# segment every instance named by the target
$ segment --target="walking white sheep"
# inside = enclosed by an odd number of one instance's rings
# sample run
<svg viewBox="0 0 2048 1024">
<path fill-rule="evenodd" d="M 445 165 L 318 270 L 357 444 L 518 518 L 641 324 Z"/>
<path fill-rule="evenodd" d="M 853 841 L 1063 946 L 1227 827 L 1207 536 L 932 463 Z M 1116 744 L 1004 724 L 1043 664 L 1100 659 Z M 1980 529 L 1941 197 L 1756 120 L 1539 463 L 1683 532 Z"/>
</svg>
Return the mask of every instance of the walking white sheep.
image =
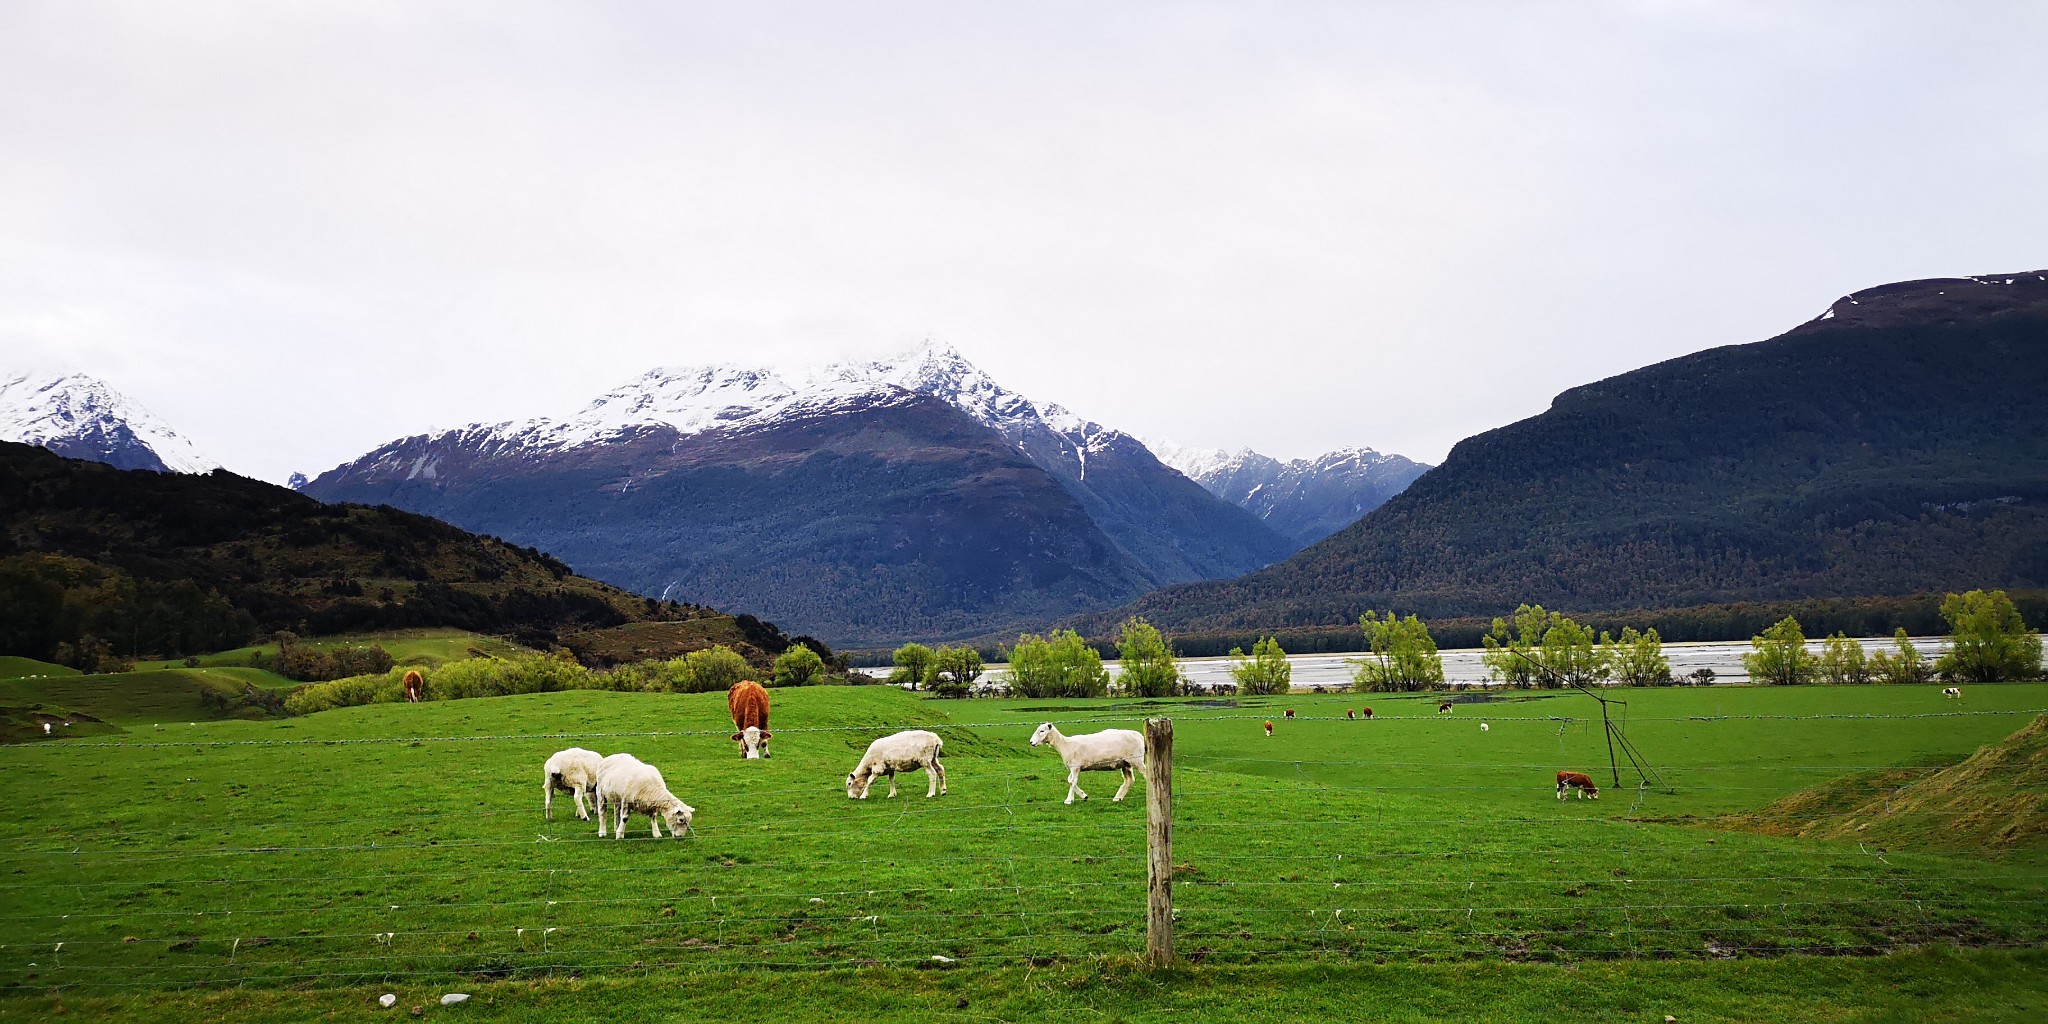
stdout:
<svg viewBox="0 0 2048 1024">
<path fill-rule="evenodd" d="M 1135 731 L 1114 729 L 1070 737 L 1063 734 L 1049 721 L 1037 727 L 1030 740 L 1032 746 L 1050 744 L 1060 755 L 1068 770 L 1069 788 L 1065 803 L 1071 805 L 1077 797 L 1085 801 L 1089 796 L 1078 786 L 1080 772 L 1090 770 L 1121 771 L 1124 778 L 1112 801 L 1122 801 L 1132 786 L 1134 769 L 1148 778 L 1143 734 Z"/>
<path fill-rule="evenodd" d="M 671 837 L 679 837 L 689 829 L 695 810 L 671 794 L 658 770 L 628 754 L 614 754 L 603 759 L 595 787 L 600 838 L 606 835 L 606 812 L 610 809 L 617 817 L 611 834 L 615 839 L 623 838 L 627 818 L 636 810 L 649 816 L 654 837 L 660 837 L 662 821 L 667 821 Z"/>
<path fill-rule="evenodd" d="M 923 730 L 908 730 L 873 740 L 855 770 L 845 779 L 848 799 L 865 799 L 876 775 L 888 776 L 889 782 L 888 798 L 896 797 L 896 773 L 925 769 L 928 775 L 927 798 L 946 793 L 945 770 L 940 761 L 943 741 L 937 734 Z"/>
<path fill-rule="evenodd" d="M 587 821 L 590 816 L 586 798 L 594 786 L 603 757 L 596 752 L 581 748 L 573 747 L 555 753 L 546 762 L 543 769 L 544 813 L 547 820 L 553 821 L 552 800 L 556 791 L 572 793 L 577 817 Z"/>
</svg>

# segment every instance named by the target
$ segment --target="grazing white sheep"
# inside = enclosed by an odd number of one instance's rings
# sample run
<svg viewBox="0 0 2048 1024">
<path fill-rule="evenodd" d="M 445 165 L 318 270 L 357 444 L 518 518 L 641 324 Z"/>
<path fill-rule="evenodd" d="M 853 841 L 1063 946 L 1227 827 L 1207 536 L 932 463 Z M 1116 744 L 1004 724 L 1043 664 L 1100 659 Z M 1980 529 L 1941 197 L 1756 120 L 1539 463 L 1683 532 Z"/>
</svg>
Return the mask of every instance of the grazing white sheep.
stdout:
<svg viewBox="0 0 2048 1024">
<path fill-rule="evenodd" d="M 1061 734 L 1052 723 L 1046 722 L 1037 727 L 1030 740 L 1032 746 L 1050 744 L 1060 755 L 1068 770 L 1069 788 L 1065 803 L 1071 805 L 1077 797 L 1085 801 L 1089 796 L 1077 785 L 1080 772 L 1090 770 L 1120 770 L 1124 778 L 1112 801 L 1123 801 L 1133 783 L 1133 769 L 1148 778 L 1143 734 L 1135 731 L 1114 729 L 1072 737 Z"/>
<path fill-rule="evenodd" d="M 605 814 L 608 808 L 615 812 L 616 820 L 612 833 L 615 839 L 623 838 L 626 822 L 631 813 L 636 810 L 649 816 L 654 837 L 660 837 L 663 820 L 668 823 L 671 837 L 679 837 L 689 829 L 695 810 L 671 794 L 657 769 L 627 754 L 614 754 L 603 759 L 595 788 L 598 803 L 599 837 L 606 836 Z"/>
<path fill-rule="evenodd" d="M 873 740 L 855 770 L 845 779 L 848 799 L 866 799 L 874 777 L 881 775 L 889 778 L 889 799 L 896 795 L 896 773 L 925 769 L 928 775 L 927 798 L 946 793 L 945 770 L 940 761 L 943 741 L 937 734 L 923 730 L 908 730 Z"/>
<path fill-rule="evenodd" d="M 544 813 L 547 820 L 552 821 L 552 798 L 557 791 L 572 793 L 577 816 L 580 820 L 588 820 L 590 816 L 585 797 L 594 787 L 603 756 L 596 752 L 581 748 L 573 747 L 555 753 L 546 762 L 543 769 Z"/>
</svg>

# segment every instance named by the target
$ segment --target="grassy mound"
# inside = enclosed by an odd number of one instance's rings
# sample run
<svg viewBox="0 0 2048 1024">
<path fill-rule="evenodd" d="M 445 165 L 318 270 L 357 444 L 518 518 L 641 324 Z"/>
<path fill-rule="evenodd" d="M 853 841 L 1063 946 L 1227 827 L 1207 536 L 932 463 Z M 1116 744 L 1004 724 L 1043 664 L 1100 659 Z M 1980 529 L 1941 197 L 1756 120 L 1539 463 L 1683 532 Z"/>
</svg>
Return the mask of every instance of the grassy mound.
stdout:
<svg viewBox="0 0 2048 1024">
<path fill-rule="evenodd" d="M 1998 742 L 1982 748 L 1963 762 L 1935 772 L 1897 769 L 1836 779 L 1787 796 L 1757 815 L 1737 821 L 1738 827 L 1771 834 L 1830 839 L 1851 839 L 1892 848 L 2006 851 L 2015 847 L 2048 845 L 2048 714 Z"/>
<path fill-rule="evenodd" d="M 49 676 L 75 676 L 79 674 L 77 669 L 53 663 L 17 656 L 0 656 L 0 679 Z"/>
<path fill-rule="evenodd" d="M 61 715 L 83 716 L 115 727 L 236 719 L 264 719 L 282 711 L 281 701 L 264 696 L 292 683 L 265 671 L 246 668 L 182 669 L 184 668 L 43 678 L 19 678 L 0 681 L 0 704 L 25 712 L 39 707 Z M 17 738 L 11 729 L 0 733 L 7 742 Z M 18 738 L 40 738 L 40 724 L 34 724 L 34 735 Z"/>
</svg>

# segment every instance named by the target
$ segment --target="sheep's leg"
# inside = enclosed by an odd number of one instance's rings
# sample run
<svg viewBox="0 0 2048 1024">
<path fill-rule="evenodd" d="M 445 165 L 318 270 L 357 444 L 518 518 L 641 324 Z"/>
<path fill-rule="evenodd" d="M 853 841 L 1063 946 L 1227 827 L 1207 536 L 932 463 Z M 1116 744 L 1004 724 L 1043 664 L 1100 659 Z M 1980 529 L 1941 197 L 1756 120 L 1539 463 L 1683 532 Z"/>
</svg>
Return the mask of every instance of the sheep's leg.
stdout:
<svg viewBox="0 0 2048 1024">
<path fill-rule="evenodd" d="M 660 827 L 661 815 L 658 813 L 653 813 L 649 815 L 652 828 L 652 834 L 654 838 L 660 838 L 662 833 Z"/>
<path fill-rule="evenodd" d="M 544 816 L 547 821 L 553 821 L 552 808 L 552 799 L 554 791 L 552 780 L 544 777 Z"/>
<path fill-rule="evenodd" d="M 891 799 L 895 798 L 897 794 L 896 773 L 893 769 L 885 773 L 889 779 L 890 787 L 887 797 Z"/>
<path fill-rule="evenodd" d="M 1113 802 L 1120 802 L 1124 800 L 1133 783 L 1134 773 L 1131 767 L 1127 764 L 1121 767 L 1122 783 L 1113 798 Z"/>
<path fill-rule="evenodd" d="M 931 798 L 941 792 L 941 785 L 943 778 L 943 768 L 935 758 L 926 765 L 928 777 L 928 786 L 927 799 Z"/>
<path fill-rule="evenodd" d="M 935 755 L 933 765 L 938 774 L 938 790 L 941 795 L 945 795 L 947 791 L 946 777 L 945 770 L 942 764 Z"/>
<path fill-rule="evenodd" d="M 617 806 L 617 810 L 612 839 L 617 840 L 623 839 L 629 810 L 626 804 L 622 800 Z"/>
<path fill-rule="evenodd" d="M 603 799 L 600 795 L 596 802 L 596 816 L 598 824 L 598 834 L 599 838 L 607 837 L 607 808 Z"/>
<path fill-rule="evenodd" d="M 580 820 L 588 820 L 589 816 L 587 808 L 585 787 L 577 786 L 573 793 L 577 811 L 577 815 Z"/>
<path fill-rule="evenodd" d="M 1064 803 L 1069 805 L 1073 804 L 1077 796 L 1084 801 L 1088 798 L 1086 793 L 1079 787 L 1078 780 L 1080 773 L 1080 768 L 1076 766 L 1069 769 L 1069 792 Z"/>
</svg>

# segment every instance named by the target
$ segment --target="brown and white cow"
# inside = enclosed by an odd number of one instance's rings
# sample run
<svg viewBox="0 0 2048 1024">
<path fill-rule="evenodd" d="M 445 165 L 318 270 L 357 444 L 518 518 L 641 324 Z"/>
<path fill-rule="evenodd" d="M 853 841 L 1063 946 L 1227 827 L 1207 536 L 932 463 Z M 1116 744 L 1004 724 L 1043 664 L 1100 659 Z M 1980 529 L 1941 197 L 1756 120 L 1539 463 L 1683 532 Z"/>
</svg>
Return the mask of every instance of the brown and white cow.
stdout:
<svg viewBox="0 0 2048 1024">
<path fill-rule="evenodd" d="M 424 682 L 422 674 L 416 670 L 408 670 L 403 677 L 404 696 L 407 701 L 417 703 L 423 699 L 424 691 Z"/>
<path fill-rule="evenodd" d="M 1288 708 L 1284 712 L 1284 717 L 1288 719 L 1292 719 L 1296 717 L 1295 709 Z"/>
<path fill-rule="evenodd" d="M 1598 799 L 1599 791 L 1591 778 L 1583 773 L 1567 771 L 1559 771 L 1556 776 L 1557 786 L 1556 794 L 1559 801 L 1564 800 L 1568 790 L 1576 790 L 1580 799 L 1587 798 Z"/>
<path fill-rule="evenodd" d="M 740 756 L 744 759 L 770 758 L 768 742 L 772 734 L 768 731 L 770 708 L 769 693 L 759 684 L 751 680 L 744 680 L 733 685 L 728 692 L 729 707 L 736 731 L 730 739 L 740 744 Z"/>
<path fill-rule="evenodd" d="M 1347 720 L 1356 720 L 1356 711 L 1352 709 L 1346 709 L 1346 714 Z"/>
<path fill-rule="evenodd" d="M 1273 721 L 1268 720 L 1263 723 L 1264 727 L 1265 735 L 1270 738 L 1273 735 L 1274 725 Z"/>
<path fill-rule="evenodd" d="M 1368 707 L 1363 708 L 1361 712 L 1362 717 L 1367 720 L 1372 720 L 1375 716 L 1372 708 Z"/>
<path fill-rule="evenodd" d="M 1453 710 L 1453 704 L 1447 701 L 1440 703 L 1437 709 L 1437 714 L 1451 714 Z"/>
</svg>

